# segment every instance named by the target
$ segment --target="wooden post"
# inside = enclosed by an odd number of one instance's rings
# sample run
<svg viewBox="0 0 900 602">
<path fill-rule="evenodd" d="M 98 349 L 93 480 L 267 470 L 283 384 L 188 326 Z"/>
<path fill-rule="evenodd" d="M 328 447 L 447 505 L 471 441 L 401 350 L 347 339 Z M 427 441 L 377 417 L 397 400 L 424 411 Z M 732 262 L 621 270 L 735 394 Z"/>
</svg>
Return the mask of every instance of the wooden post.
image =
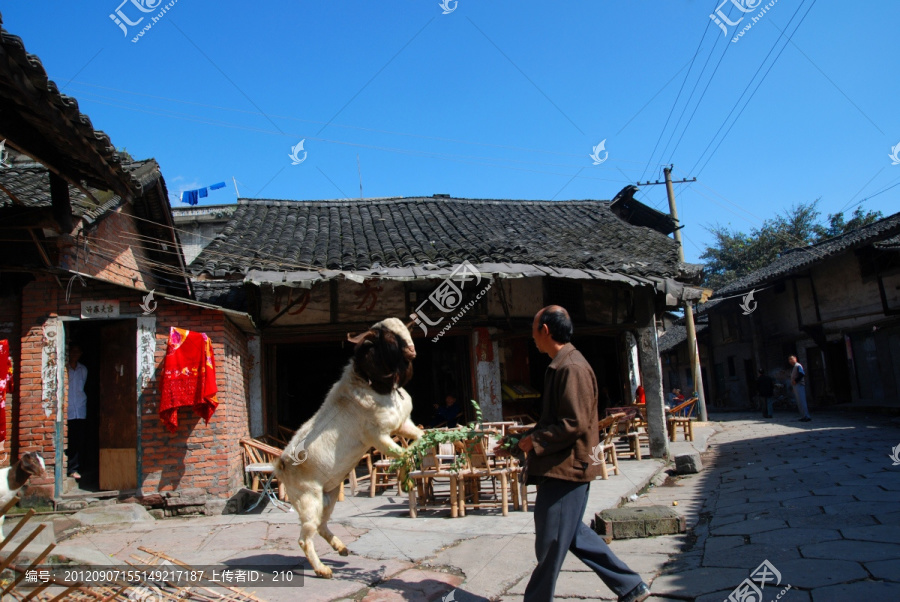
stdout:
<svg viewBox="0 0 900 602">
<path fill-rule="evenodd" d="M 647 416 L 651 456 L 655 458 L 668 459 L 669 455 L 661 369 L 656 327 L 654 291 L 647 287 L 636 290 L 635 301 L 635 317 L 639 325 L 637 329 L 638 349 L 643 386 L 646 398 Z"/>
</svg>

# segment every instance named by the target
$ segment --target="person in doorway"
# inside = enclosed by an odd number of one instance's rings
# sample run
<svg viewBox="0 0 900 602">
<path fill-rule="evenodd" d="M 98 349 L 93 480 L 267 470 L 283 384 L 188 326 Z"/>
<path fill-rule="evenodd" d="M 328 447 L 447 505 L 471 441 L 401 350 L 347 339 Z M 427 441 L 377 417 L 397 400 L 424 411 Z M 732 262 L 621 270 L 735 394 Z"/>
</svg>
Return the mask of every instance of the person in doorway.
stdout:
<svg viewBox="0 0 900 602">
<path fill-rule="evenodd" d="M 68 397 L 67 428 L 68 432 L 67 465 L 67 475 L 77 479 L 82 479 L 79 472 L 85 433 L 87 396 L 84 390 L 88 372 L 86 367 L 78 361 L 83 353 L 79 345 L 71 345 L 69 351 L 69 360 L 67 364 L 68 390 Z"/>
<path fill-rule="evenodd" d="M 807 405 L 805 378 L 805 371 L 803 367 L 799 362 L 796 356 L 792 355 L 787 359 L 792 367 L 791 378 L 791 382 L 794 394 L 801 417 L 798 421 L 807 422 L 811 421 Z"/>
<path fill-rule="evenodd" d="M 445 426 L 450 428 L 454 428 L 458 426 L 463 410 L 454 393 L 447 393 L 443 406 L 434 405 L 435 413 L 432 423 L 433 427 L 441 426 Z"/>
<path fill-rule="evenodd" d="M 534 428 L 524 434 L 513 451 L 517 455 L 525 454 L 525 475 L 529 484 L 538 485 L 534 518 L 536 534 L 535 547 L 537 563 L 524 593 L 524 602 L 550 602 L 553 598 L 559 573 L 568 550 L 590 567 L 623 602 L 641 602 L 650 595 L 649 589 L 640 576 L 617 558 L 602 538 L 582 521 L 588 500 L 590 484 L 600 470 L 591 459 L 592 450 L 599 444 L 597 411 L 598 389 L 595 374 L 583 355 L 570 343 L 573 327 L 568 311 L 559 306 L 547 306 L 536 314 L 532 327 L 533 338 L 539 351 L 550 356 L 552 360 L 545 374 L 541 416 Z M 502 443 L 493 450 L 500 455 L 507 453 Z"/>
<path fill-rule="evenodd" d="M 646 404 L 646 399 L 645 392 L 643 386 L 639 385 L 635 391 L 635 398 L 633 404 Z"/>
<path fill-rule="evenodd" d="M 764 418 L 773 418 L 774 393 L 774 381 L 771 377 L 767 375 L 763 369 L 759 369 L 757 381 L 757 393 L 761 400 L 762 411 Z"/>
</svg>

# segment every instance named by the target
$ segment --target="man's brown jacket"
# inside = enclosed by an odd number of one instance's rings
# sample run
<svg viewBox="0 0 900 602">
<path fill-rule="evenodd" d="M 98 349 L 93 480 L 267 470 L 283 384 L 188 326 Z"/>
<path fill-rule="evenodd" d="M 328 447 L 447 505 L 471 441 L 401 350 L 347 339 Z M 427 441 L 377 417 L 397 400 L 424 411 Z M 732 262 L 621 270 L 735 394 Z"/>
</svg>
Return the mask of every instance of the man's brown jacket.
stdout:
<svg viewBox="0 0 900 602">
<path fill-rule="evenodd" d="M 562 347 L 547 369 L 542 401 L 543 405 L 541 418 L 531 432 L 534 448 L 527 456 L 528 484 L 539 484 L 542 476 L 571 481 L 588 482 L 596 478 L 600 472 L 599 463 L 593 459 L 599 457 L 598 408 L 598 388 L 593 370 L 582 354 L 569 343 Z"/>
</svg>

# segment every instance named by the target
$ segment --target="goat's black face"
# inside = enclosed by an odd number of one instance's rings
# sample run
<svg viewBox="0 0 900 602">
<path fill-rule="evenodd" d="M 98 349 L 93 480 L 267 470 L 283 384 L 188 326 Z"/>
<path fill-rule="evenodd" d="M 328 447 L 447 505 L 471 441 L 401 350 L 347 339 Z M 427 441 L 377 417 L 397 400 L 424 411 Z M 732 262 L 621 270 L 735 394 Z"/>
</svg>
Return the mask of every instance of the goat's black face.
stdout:
<svg viewBox="0 0 900 602">
<path fill-rule="evenodd" d="M 348 340 L 356 344 L 354 351 L 354 367 L 358 374 L 369 381 L 373 389 L 380 394 L 388 394 L 395 388 L 404 386 L 413 376 L 412 360 L 415 356 L 415 350 L 406 344 L 404 340 L 388 329 L 377 327 Z"/>
<path fill-rule="evenodd" d="M 29 475 L 34 476 L 43 476 L 45 473 L 45 466 L 42 458 L 38 452 L 29 452 L 20 457 L 20 465 L 23 471 Z"/>
</svg>

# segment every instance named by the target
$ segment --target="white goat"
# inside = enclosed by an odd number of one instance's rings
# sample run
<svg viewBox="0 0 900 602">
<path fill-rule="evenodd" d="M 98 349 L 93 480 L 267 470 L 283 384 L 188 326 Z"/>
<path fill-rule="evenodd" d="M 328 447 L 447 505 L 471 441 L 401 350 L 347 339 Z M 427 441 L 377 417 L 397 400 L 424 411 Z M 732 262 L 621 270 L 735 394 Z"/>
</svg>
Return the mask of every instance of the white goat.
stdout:
<svg viewBox="0 0 900 602">
<path fill-rule="evenodd" d="M 41 476 L 45 475 L 45 463 L 38 452 L 28 452 L 21 457 L 18 462 L 9 467 L 0 469 L 0 508 L 4 507 L 18 492 L 32 475 Z M 0 515 L 0 542 L 5 538 L 2 531 L 4 517 Z"/>
<path fill-rule="evenodd" d="M 412 362 L 416 354 L 408 328 L 398 318 L 388 318 L 374 325 L 367 331 L 348 340 L 355 344 L 354 355 L 340 379 L 333 386 L 316 414 L 298 429 L 280 458 L 275 461 L 275 474 L 284 486 L 301 524 L 299 544 L 317 575 L 327 578 L 332 577 L 332 570 L 321 562 L 316 553 L 313 540 L 317 532 L 343 557 L 349 553 L 346 545 L 329 530 L 327 524 L 346 475 L 355 468 L 363 454 L 373 447 L 388 456 L 395 457 L 403 451 L 391 438 L 396 434 L 415 439 L 424 434 L 410 420 L 412 401 L 410 395 L 402 388 L 412 376 Z"/>
</svg>

